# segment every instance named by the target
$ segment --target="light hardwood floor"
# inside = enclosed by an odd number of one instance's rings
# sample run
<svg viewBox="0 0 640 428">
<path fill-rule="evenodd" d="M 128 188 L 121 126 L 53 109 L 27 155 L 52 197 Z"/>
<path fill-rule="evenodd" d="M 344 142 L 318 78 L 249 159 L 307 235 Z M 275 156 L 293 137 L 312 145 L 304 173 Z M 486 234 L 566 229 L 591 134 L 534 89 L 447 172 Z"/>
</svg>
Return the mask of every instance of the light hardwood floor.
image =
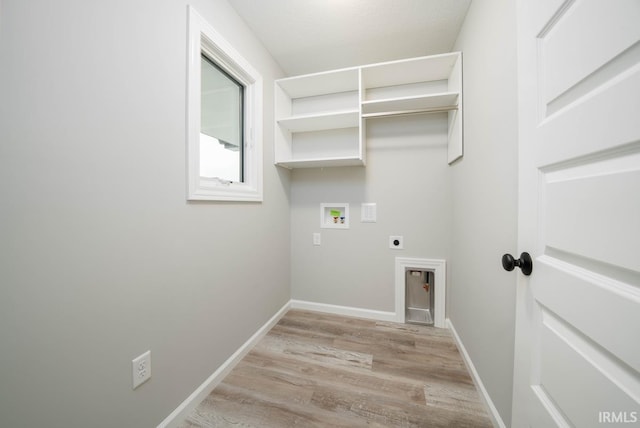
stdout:
<svg viewBox="0 0 640 428">
<path fill-rule="evenodd" d="M 375 321 L 292 309 L 277 324 L 190 415 L 180 427 L 362 427 L 488 427 L 492 426 L 449 331 L 426 326 Z"/>
</svg>

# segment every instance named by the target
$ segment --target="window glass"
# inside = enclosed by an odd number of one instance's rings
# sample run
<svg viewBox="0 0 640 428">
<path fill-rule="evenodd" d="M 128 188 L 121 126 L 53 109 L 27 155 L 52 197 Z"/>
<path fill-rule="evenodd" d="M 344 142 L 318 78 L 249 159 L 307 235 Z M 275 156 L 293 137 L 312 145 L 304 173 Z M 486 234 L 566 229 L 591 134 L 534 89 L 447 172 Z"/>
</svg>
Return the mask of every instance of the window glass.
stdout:
<svg viewBox="0 0 640 428">
<path fill-rule="evenodd" d="M 201 177 L 218 179 L 231 182 L 243 182 L 244 145 L 243 140 L 243 107 L 244 87 L 220 68 L 205 55 L 201 55 L 201 115 L 200 158 L 199 172 Z"/>
</svg>

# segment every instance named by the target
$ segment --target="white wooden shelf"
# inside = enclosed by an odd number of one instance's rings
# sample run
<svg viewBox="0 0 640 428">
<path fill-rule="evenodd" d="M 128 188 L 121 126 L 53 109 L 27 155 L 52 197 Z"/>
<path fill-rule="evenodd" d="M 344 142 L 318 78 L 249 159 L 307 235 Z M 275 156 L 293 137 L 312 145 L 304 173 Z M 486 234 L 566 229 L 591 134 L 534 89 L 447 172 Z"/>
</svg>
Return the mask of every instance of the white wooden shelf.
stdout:
<svg viewBox="0 0 640 428">
<path fill-rule="evenodd" d="M 451 53 L 438 55 L 414 58 L 362 66 L 362 83 L 365 88 L 371 88 L 403 85 L 412 83 L 436 81 L 441 80 L 448 80 L 457 63 L 460 53 Z"/>
<path fill-rule="evenodd" d="M 439 111 L 443 112 L 458 109 L 458 93 L 442 93 L 438 94 L 431 94 L 376 100 L 362 101 L 362 117 L 374 117 L 406 113 L 433 112 Z"/>
<path fill-rule="evenodd" d="M 277 120 L 274 143 L 275 164 L 290 168 L 366 165 L 366 148 L 365 121 L 387 116 L 437 112 L 448 112 L 448 158 L 449 164 L 462 156 L 462 53 L 454 53 L 387 62 L 281 79 L 275 82 L 275 112 Z"/>
<path fill-rule="evenodd" d="M 321 130 L 347 128 L 359 126 L 359 110 L 350 110 L 344 111 L 316 114 L 302 115 L 285 118 L 278 120 L 278 124 L 292 132 L 304 132 Z"/>
<path fill-rule="evenodd" d="M 289 168 L 304 168 L 327 167 L 356 166 L 364 166 L 364 160 L 358 157 L 336 157 L 334 158 L 323 158 L 301 159 L 290 159 L 292 160 L 278 162 L 278 165 Z"/>
<path fill-rule="evenodd" d="M 283 90 L 291 99 L 311 97 L 321 95 L 352 91 L 358 89 L 359 75 L 359 69 L 355 67 L 351 68 L 292 77 L 281 79 L 276 82 L 277 86 Z"/>
</svg>

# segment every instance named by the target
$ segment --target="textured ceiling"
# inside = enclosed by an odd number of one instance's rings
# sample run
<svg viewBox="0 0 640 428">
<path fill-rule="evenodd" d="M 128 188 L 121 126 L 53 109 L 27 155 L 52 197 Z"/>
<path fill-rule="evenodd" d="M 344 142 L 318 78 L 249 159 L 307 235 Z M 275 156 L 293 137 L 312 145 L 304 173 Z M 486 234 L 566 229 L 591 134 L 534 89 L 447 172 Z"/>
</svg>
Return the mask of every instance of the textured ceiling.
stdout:
<svg viewBox="0 0 640 428">
<path fill-rule="evenodd" d="M 230 3 L 263 43 L 288 76 L 378 62 L 447 52 L 451 50 L 463 21 L 471 0 L 229 0 Z"/>
</svg>

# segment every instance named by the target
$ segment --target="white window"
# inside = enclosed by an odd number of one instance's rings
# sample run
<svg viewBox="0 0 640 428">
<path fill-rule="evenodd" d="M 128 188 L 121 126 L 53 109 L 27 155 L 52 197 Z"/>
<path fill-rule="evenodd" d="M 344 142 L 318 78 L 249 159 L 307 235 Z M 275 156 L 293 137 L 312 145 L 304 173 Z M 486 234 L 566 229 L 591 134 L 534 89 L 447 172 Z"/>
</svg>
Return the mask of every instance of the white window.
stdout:
<svg viewBox="0 0 640 428">
<path fill-rule="evenodd" d="M 262 78 L 245 59 L 202 18 L 193 8 L 189 6 L 189 25 L 187 111 L 188 200 L 262 201 Z"/>
</svg>

